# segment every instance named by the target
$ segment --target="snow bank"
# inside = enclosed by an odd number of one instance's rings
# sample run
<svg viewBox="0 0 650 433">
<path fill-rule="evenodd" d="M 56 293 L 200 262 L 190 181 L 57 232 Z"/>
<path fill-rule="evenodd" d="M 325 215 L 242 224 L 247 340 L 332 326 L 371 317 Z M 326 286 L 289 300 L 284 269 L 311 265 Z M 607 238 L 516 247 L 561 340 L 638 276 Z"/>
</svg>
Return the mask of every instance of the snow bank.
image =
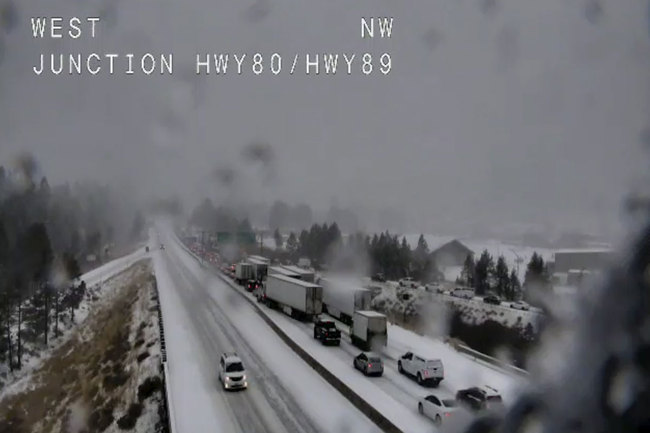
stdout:
<svg viewBox="0 0 650 433">
<path fill-rule="evenodd" d="M 130 276 L 123 275 L 113 279 L 116 275 L 121 273 L 146 256 L 142 248 L 130 254 L 107 263 L 81 276 L 80 279 L 86 282 L 87 292 L 75 313 L 75 321 L 61 319 L 59 323 L 59 338 L 50 337 L 47 348 L 41 350 L 33 347 L 32 343 L 23 340 L 23 351 L 22 368 L 11 373 L 6 364 L 0 364 L 0 373 L 6 375 L 4 381 L 0 380 L 0 399 L 12 394 L 16 394 L 32 388 L 31 373 L 42 365 L 43 361 L 49 358 L 54 350 L 69 339 L 71 332 L 80 326 L 93 308 L 102 303 L 111 301 L 111 295 L 116 287 L 121 287 Z M 14 329 L 13 334 L 18 330 Z"/>
</svg>

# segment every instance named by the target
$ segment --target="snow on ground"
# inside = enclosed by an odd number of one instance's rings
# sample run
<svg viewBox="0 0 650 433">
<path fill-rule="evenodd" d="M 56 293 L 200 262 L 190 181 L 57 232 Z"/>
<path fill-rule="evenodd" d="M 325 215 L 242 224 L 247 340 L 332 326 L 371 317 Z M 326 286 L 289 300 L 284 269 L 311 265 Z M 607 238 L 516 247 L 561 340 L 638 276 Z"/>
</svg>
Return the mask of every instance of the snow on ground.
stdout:
<svg viewBox="0 0 650 433">
<path fill-rule="evenodd" d="M 126 269 L 142 258 L 147 257 L 148 255 L 143 248 L 140 248 L 132 253 L 123 257 L 116 259 L 88 272 L 80 277 L 81 280 L 85 281 L 88 287 L 99 284 Z"/>
<path fill-rule="evenodd" d="M 175 291 L 173 282 L 159 253 L 154 256 L 154 271 L 156 276 L 160 297 L 169 371 L 169 382 L 167 386 L 171 392 L 170 405 L 173 411 L 176 424 L 171 428 L 175 433 L 208 432 L 220 432 L 221 415 L 212 404 L 215 385 L 201 376 L 197 358 L 191 356 L 198 344 L 191 330 L 191 324 L 184 309 L 176 307 L 182 303 Z"/>
<path fill-rule="evenodd" d="M 419 289 L 398 288 L 394 286 L 384 284 L 380 294 L 375 297 L 372 302 L 373 308 L 385 312 L 402 313 L 406 311 L 418 312 L 429 315 L 441 312 L 440 308 L 429 311 L 428 305 L 443 307 L 445 312 L 450 308 L 454 308 L 461 312 L 463 320 L 470 324 L 479 324 L 489 320 L 493 320 L 506 326 L 513 327 L 518 326 L 523 329 L 530 322 L 535 330 L 541 317 L 541 312 L 533 307 L 533 309 L 526 311 L 511 308 L 509 302 L 503 302 L 500 306 L 485 303 L 482 298 L 464 299 L 444 294 L 440 294 Z M 402 292 L 412 293 L 413 298 L 405 301 L 397 295 Z"/>
<path fill-rule="evenodd" d="M 160 380 L 160 347 L 153 289 L 150 278 L 151 270 L 150 264 L 141 262 L 98 286 L 89 289 L 89 297 L 98 299 L 90 304 L 88 317 L 52 347 L 30 374 L 7 388 L 0 398 L 0 413 L 9 420 L 18 418 L 26 430 L 33 431 L 73 431 L 69 424 L 70 410 L 78 418 L 79 432 L 86 423 L 90 428 L 111 433 L 121 431 L 118 422 L 132 421 L 135 433 L 155 431 L 159 420 L 159 409 L 162 399 L 161 388 L 151 387 L 149 395 L 140 394 L 140 387 L 147 379 Z M 136 415 L 129 410 L 135 402 L 142 404 L 142 411 Z"/>
<path fill-rule="evenodd" d="M 160 333 L 157 314 L 155 307 L 158 301 L 151 298 L 154 293 L 153 286 L 149 284 L 146 292 L 140 294 L 133 308 L 130 338 L 131 347 L 139 348 L 139 356 L 148 356 L 141 361 L 131 364 L 130 371 L 137 379 L 130 391 L 132 396 L 136 396 L 138 388 L 146 379 L 157 377 L 162 379 L 161 350 Z M 162 389 L 157 395 L 157 399 L 145 399 L 142 415 L 138 419 L 134 431 L 144 433 L 156 431 L 156 426 L 159 422 L 159 405 L 164 404 L 161 395 L 166 390 Z M 123 431 L 113 424 L 114 432 Z M 153 271 L 150 264 L 149 272 Z"/>
<path fill-rule="evenodd" d="M 30 350 L 31 342 L 23 341 L 24 349 L 21 369 L 11 373 L 6 364 L 0 364 L 0 399 L 10 394 L 22 392 L 30 387 L 31 373 L 40 366 L 44 360 L 48 359 L 52 351 L 68 340 L 71 332 L 84 322 L 90 311 L 100 305 L 111 302 L 114 289 L 123 285 L 130 276 L 125 274 L 112 279 L 111 278 L 127 269 L 147 255 L 140 249 L 130 254 L 107 263 L 81 276 L 80 279 L 86 282 L 87 292 L 74 314 L 75 322 L 62 318 L 59 323 L 60 334 L 58 338 L 50 337 L 47 348 L 42 350 L 36 349 Z"/>
<path fill-rule="evenodd" d="M 523 381 L 519 378 L 511 376 L 482 363 L 478 363 L 439 341 L 420 336 L 397 326 L 389 325 L 389 344 L 384 352 L 385 372 L 383 378 L 366 378 L 352 368 L 352 358 L 361 351 L 346 341 L 342 341 L 341 348 L 324 347 L 313 339 L 311 325 L 298 322 L 277 311 L 263 307 L 263 312 L 279 326 L 297 343 L 374 407 L 380 411 L 401 429 L 406 432 L 432 431 L 432 424 L 417 413 L 417 404 L 418 398 L 431 393 L 448 396 L 453 396 L 457 390 L 466 387 L 480 385 L 490 385 L 502 391 L 505 399 L 512 401 L 517 388 Z M 397 370 L 397 358 L 409 350 L 433 357 L 442 359 L 446 372 L 446 378 L 437 390 L 422 388 L 413 381 L 399 374 Z M 235 286 L 239 292 L 252 299 L 250 294 Z"/>
<path fill-rule="evenodd" d="M 256 372 L 251 372 L 251 387 L 245 393 L 252 398 L 263 389 L 265 394 L 254 397 L 255 406 L 264 405 L 268 401 L 272 404 L 285 404 L 286 397 L 271 395 L 279 391 L 273 387 L 269 396 L 268 386 L 261 382 L 278 381 L 284 391 L 289 393 L 300 408 L 290 408 L 310 417 L 323 432 L 378 432 L 376 426 L 352 405 L 284 344 L 250 305 L 246 304 L 220 279 L 200 266 L 174 236 L 174 241 L 169 239 L 167 252 L 178 264 L 177 271 L 182 268 L 205 285 L 211 299 L 195 299 L 203 304 L 214 303 L 213 312 L 215 321 L 221 313 L 226 317 L 216 326 L 242 338 L 240 344 L 231 349 L 241 350 L 243 355 L 263 363 L 263 376 L 256 379 Z M 194 365 L 192 354 L 203 352 L 204 348 L 197 348 L 197 343 L 189 328 L 189 320 L 179 307 L 179 301 L 171 284 L 170 272 L 158 256 L 154 261 L 163 303 L 163 319 L 165 323 L 168 347 L 172 397 L 176 413 L 178 432 L 215 431 L 227 421 L 219 415 L 220 407 L 210 407 L 211 393 L 222 394 L 218 384 L 207 381 L 205 377 L 199 374 L 200 368 Z M 255 353 L 248 353 L 250 347 Z"/>
<path fill-rule="evenodd" d="M 524 384 L 524 379 L 506 373 L 490 365 L 475 361 L 471 357 L 457 352 L 449 346 L 438 340 L 421 336 L 394 325 L 389 325 L 389 343 L 384 351 L 385 373 L 382 378 L 366 378 L 352 368 L 352 358 L 361 351 L 354 347 L 347 341 L 343 341 L 340 348 L 322 346 L 313 339 L 311 325 L 298 322 L 277 311 L 262 307 L 262 311 L 324 366 L 347 384 L 363 398 L 380 411 L 405 432 L 432 431 L 432 424 L 417 413 L 417 402 L 419 397 L 432 393 L 448 396 L 453 396 L 457 390 L 466 387 L 480 385 L 490 385 L 500 390 L 507 401 L 512 401 L 519 386 Z M 408 350 L 442 359 L 446 372 L 446 378 L 437 390 L 424 388 L 397 372 L 397 359 Z M 195 259 L 186 254 L 184 260 L 188 267 L 198 267 Z M 250 299 L 254 299 L 252 295 L 228 281 L 237 290 Z M 215 291 L 213 296 L 221 302 L 225 301 L 220 291 Z M 255 336 L 255 331 L 245 325 L 242 317 L 242 325 Z"/>
<path fill-rule="evenodd" d="M 456 239 L 472 250 L 475 254 L 476 259 L 486 248 L 493 257 L 495 262 L 500 255 L 504 256 L 509 269 L 518 269 L 518 275 L 521 281 L 524 279 L 526 266 L 535 251 L 543 257 L 544 261 L 553 260 L 555 250 L 544 248 L 540 248 L 509 244 L 496 240 L 490 240 L 468 239 L 460 237 L 440 236 L 429 234 L 424 235 L 430 251 L 433 251 L 446 243 Z M 420 234 L 406 234 L 404 236 L 411 247 L 415 249 Z M 450 270 L 451 276 L 455 276 L 452 269 Z M 454 282 L 456 278 L 447 280 Z M 517 262 L 519 258 L 520 263 Z"/>
<path fill-rule="evenodd" d="M 507 374 L 488 366 L 476 362 L 465 355 L 457 352 L 451 347 L 439 340 L 419 335 L 395 325 L 389 324 L 388 329 L 389 344 L 386 350 L 392 357 L 397 358 L 408 351 L 413 351 L 424 356 L 439 358 L 443 361 L 446 379 L 443 383 L 454 392 L 460 389 L 480 385 L 489 385 L 499 390 L 506 403 L 514 401 L 518 391 L 526 382 L 521 378 Z"/>
<path fill-rule="evenodd" d="M 479 324 L 489 320 L 493 320 L 506 326 L 513 327 L 518 326 L 522 328 L 529 323 L 536 329 L 542 313 L 533 307 L 533 309 L 525 311 L 511 308 L 509 302 L 504 302 L 500 305 L 486 304 L 481 297 L 475 297 L 471 299 L 463 299 L 444 294 L 439 294 L 431 293 L 430 298 L 432 302 L 441 302 L 451 304 L 463 314 L 463 320 L 468 323 Z"/>
<path fill-rule="evenodd" d="M 431 422 L 417 414 L 417 398 L 431 393 L 424 388 L 419 389 L 414 394 L 412 387 L 409 391 L 409 385 L 416 385 L 405 382 L 400 386 L 390 386 L 389 372 L 380 378 L 368 378 L 364 376 L 352 366 L 353 357 L 362 351 L 344 342 L 345 348 L 327 347 L 323 346 L 313 338 L 311 326 L 297 322 L 277 311 L 264 308 L 264 313 L 274 321 L 292 340 L 296 342 L 320 363 L 339 378 L 362 398 L 385 416 L 402 431 L 410 433 L 434 431 Z M 401 381 L 406 381 L 406 378 L 396 378 Z"/>
</svg>

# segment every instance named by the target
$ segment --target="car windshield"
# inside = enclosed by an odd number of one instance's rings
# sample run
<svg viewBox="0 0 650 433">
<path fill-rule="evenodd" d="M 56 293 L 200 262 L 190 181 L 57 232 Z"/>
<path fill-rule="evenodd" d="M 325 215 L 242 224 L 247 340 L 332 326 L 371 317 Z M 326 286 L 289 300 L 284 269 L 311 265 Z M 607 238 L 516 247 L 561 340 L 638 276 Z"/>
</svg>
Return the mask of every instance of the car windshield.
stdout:
<svg viewBox="0 0 650 433">
<path fill-rule="evenodd" d="M 244 371 L 244 368 L 242 363 L 240 362 L 235 362 L 228 364 L 226 367 L 226 372 L 240 372 Z"/>
<path fill-rule="evenodd" d="M 456 401 L 452 399 L 445 399 L 443 400 L 442 401 L 443 405 L 447 407 L 456 407 Z"/>
<path fill-rule="evenodd" d="M 327 328 L 335 328 L 335 324 L 332 322 L 324 322 L 320 324 L 322 325 L 320 326 Z"/>
<path fill-rule="evenodd" d="M 380 363 L 381 361 L 381 359 L 379 358 L 369 358 L 369 362 L 374 363 Z"/>
<path fill-rule="evenodd" d="M 440 364 L 440 362 L 439 361 L 431 360 L 430 361 L 426 361 L 425 366 L 431 368 L 437 368 Z"/>
<path fill-rule="evenodd" d="M 487 398 L 488 401 L 492 403 L 497 403 L 502 402 L 502 400 L 501 396 L 491 396 Z"/>
</svg>

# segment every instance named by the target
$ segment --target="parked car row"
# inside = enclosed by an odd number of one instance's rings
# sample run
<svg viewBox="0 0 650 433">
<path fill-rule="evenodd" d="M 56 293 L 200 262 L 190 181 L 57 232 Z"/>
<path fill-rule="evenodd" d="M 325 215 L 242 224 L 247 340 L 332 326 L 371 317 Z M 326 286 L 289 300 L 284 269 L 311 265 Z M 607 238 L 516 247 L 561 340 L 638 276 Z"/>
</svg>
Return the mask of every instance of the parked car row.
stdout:
<svg viewBox="0 0 650 433">
<path fill-rule="evenodd" d="M 500 297 L 490 294 L 482 297 L 482 301 L 487 304 L 504 306 L 519 310 L 526 311 L 531 310 L 531 306 L 523 300 L 509 302 L 503 301 Z M 470 300 L 475 298 L 476 294 L 474 290 L 470 288 L 458 287 L 452 290 L 444 290 L 440 287 L 436 287 L 435 292 L 439 294 L 443 294 L 462 299 Z M 428 291 L 434 291 L 427 286 Z"/>
</svg>

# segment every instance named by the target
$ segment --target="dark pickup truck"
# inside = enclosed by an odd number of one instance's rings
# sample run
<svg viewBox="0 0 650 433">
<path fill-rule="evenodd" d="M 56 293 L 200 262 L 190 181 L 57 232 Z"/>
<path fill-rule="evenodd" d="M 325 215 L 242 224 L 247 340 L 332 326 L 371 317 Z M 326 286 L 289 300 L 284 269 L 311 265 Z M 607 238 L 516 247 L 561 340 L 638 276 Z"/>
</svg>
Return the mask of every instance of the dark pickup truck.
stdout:
<svg viewBox="0 0 650 433">
<path fill-rule="evenodd" d="M 340 345 L 340 340 L 341 334 L 333 321 L 324 321 L 320 320 L 315 323 L 314 328 L 314 338 L 320 340 L 323 344 L 327 344 Z"/>
</svg>

